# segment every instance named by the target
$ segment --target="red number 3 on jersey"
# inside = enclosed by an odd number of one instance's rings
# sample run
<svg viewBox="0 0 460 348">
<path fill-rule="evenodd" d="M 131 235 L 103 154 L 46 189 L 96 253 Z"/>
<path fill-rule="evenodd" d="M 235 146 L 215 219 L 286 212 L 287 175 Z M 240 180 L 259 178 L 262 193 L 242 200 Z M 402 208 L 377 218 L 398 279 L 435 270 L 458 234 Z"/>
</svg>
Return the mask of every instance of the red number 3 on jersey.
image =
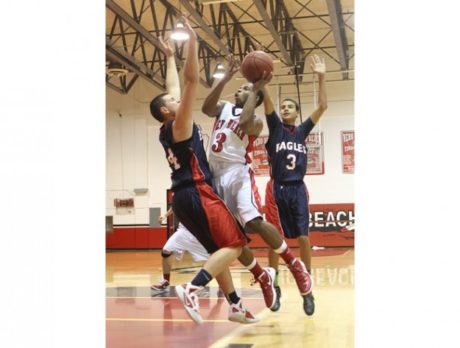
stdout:
<svg viewBox="0 0 460 348">
<path fill-rule="evenodd" d="M 224 133 L 218 133 L 216 136 L 215 141 L 216 142 L 212 144 L 211 148 L 213 152 L 221 152 L 223 148 L 223 144 L 226 140 L 226 134 Z"/>
</svg>

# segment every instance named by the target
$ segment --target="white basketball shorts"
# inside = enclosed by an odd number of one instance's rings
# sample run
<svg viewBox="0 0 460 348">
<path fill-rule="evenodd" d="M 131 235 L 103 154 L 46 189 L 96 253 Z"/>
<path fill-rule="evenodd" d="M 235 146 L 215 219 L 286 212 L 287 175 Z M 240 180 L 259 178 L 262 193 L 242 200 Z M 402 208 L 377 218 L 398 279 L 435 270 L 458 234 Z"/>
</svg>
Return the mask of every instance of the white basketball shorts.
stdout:
<svg viewBox="0 0 460 348">
<path fill-rule="evenodd" d="M 246 223 L 258 217 L 262 217 L 260 210 L 260 198 L 257 187 L 254 180 L 254 175 L 252 170 L 249 165 L 245 164 L 212 163 L 211 168 L 213 172 L 213 185 L 217 193 L 224 201 L 229 209 L 244 228 Z"/>
<path fill-rule="evenodd" d="M 177 229 L 164 245 L 163 250 L 168 251 L 173 253 L 178 261 L 181 260 L 185 251 L 189 252 L 195 262 L 205 261 L 209 258 L 209 254 L 202 245 L 196 238 L 193 234 L 186 229 L 180 222 Z"/>
</svg>

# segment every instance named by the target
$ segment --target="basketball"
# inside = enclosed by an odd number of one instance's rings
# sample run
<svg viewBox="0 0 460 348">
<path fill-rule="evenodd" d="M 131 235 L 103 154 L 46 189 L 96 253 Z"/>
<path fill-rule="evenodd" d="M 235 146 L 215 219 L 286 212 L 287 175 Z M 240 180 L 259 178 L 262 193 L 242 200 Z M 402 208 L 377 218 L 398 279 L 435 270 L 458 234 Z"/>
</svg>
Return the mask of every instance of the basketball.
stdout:
<svg viewBox="0 0 460 348">
<path fill-rule="evenodd" d="M 241 65 L 241 73 L 248 81 L 253 83 L 261 78 L 264 71 L 269 72 L 273 72 L 273 62 L 271 57 L 267 53 L 257 50 L 259 51 L 253 51 L 246 55 Z"/>
</svg>

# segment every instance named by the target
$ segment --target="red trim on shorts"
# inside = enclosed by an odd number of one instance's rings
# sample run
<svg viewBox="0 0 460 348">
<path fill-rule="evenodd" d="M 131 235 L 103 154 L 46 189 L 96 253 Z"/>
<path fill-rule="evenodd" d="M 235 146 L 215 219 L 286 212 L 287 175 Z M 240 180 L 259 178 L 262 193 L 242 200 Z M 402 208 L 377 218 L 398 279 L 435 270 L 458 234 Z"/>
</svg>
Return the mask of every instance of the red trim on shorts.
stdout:
<svg viewBox="0 0 460 348">
<path fill-rule="evenodd" d="M 271 179 L 267 182 L 266 189 L 265 202 L 266 216 L 266 220 L 273 225 L 274 225 L 280 234 L 280 235 L 284 236 L 284 234 L 279 216 L 279 212 L 273 194 L 273 180 Z"/>
<path fill-rule="evenodd" d="M 210 186 L 205 183 L 197 183 L 196 188 L 199 194 L 204 212 L 206 216 L 211 236 L 215 243 L 219 248 L 228 247 L 238 247 L 247 245 L 247 241 L 245 236 L 240 229 L 235 219 L 225 204 L 213 190 Z"/>
<path fill-rule="evenodd" d="M 255 141 L 256 137 L 252 135 L 248 135 L 248 145 L 246 148 L 246 153 L 245 157 L 246 161 L 246 164 L 248 164 L 252 163 L 252 160 L 249 154 L 253 151 L 253 142 Z"/>
<path fill-rule="evenodd" d="M 259 192 L 258 193 L 258 188 L 255 182 L 255 176 L 253 171 L 250 167 L 249 169 L 249 172 L 251 183 L 252 192 L 254 197 L 257 209 L 258 209 L 260 213 L 262 210 L 261 198 Z"/>
</svg>

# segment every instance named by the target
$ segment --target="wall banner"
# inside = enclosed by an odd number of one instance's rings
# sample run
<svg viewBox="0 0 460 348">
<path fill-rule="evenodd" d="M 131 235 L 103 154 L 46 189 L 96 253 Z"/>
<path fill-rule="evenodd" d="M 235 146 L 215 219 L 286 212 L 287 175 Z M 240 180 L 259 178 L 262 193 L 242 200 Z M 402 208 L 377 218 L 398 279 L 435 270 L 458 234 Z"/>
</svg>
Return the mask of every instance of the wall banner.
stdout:
<svg viewBox="0 0 460 348">
<path fill-rule="evenodd" d="M 354 145 L 355 135 L 354 131 L 341 131 L 342 151 L 342 167 L 343 173 L 348 174 L 354 174 Z"/>
</svg>

